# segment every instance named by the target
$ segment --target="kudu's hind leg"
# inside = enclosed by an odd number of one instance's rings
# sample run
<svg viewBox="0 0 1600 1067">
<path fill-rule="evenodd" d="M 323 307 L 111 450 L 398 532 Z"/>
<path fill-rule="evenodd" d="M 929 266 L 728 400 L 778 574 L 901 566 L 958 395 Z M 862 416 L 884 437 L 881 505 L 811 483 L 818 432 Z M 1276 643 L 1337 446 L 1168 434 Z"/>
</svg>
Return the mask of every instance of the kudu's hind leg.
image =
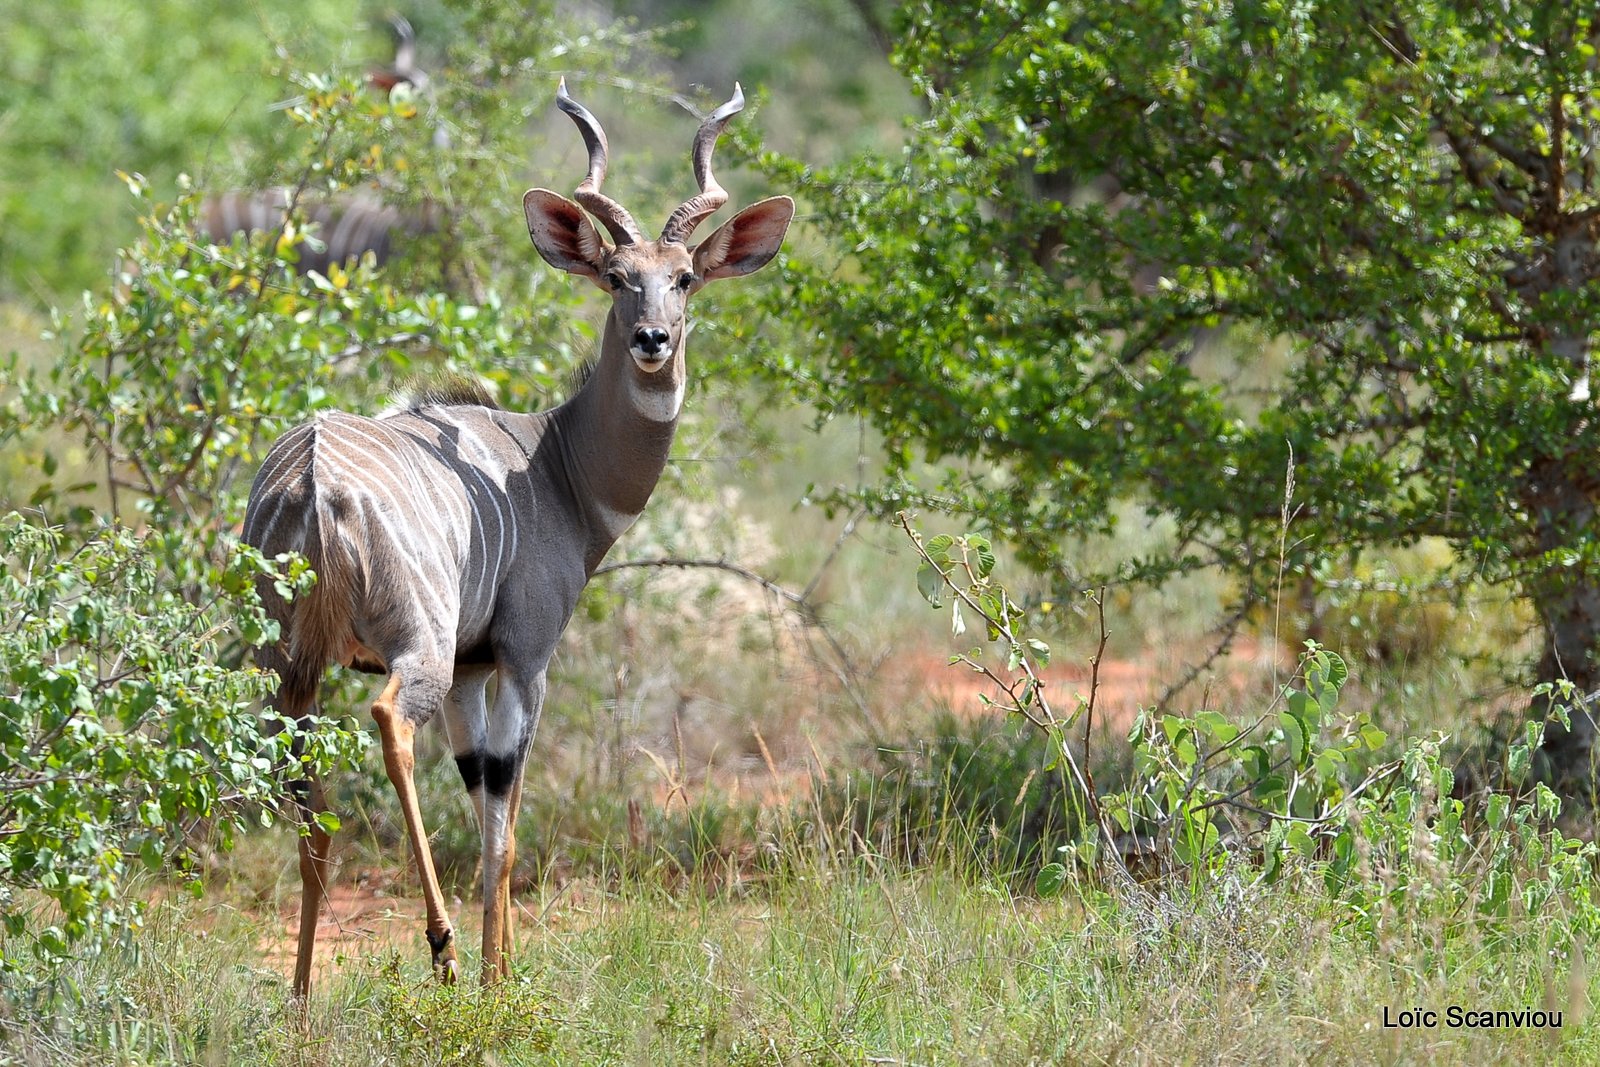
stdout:
<svg viewBox="0 0 1600 1067">
<path fill-rule="evenodd" d="M 380 732 L 385 768 L 399 800 L 422 885 L 427 916 L 426 936 L 432 951 L 432 963 L 436 975 L 448 985 L 456 980 L 458 972 L 452 929 L 435 869 L 414 782 L 414 738 L 417 721 L 425 721 L 433 709 L 426 706 L 441 700 L 445 688 L 424 677 L 417 678 L 407 687 L 400 670 L 396 669 L 390 675 L 388 684 L 373 706 L 372 712 Z M 419 704 L 415 717 L 406 709 Z"/>
<path fill-rule="evenodd" d="M 297 1003 L 305 1021 L 309 1023 L 308 1002 L 317 933 L 321 911 L 332 883 L 331 836 L 316 818 L 329 810 L 322 781 L 312 773 L 287 784 L 300 826 L 297 846 L 302 890 L 291 998 Z M 316 681 L 293 685 L 283 684 L 268 703 L 278 716 L 272 730 L 294 729 L 289 758 L 292 766 L 300 766 L 304 750 L 306 719 L 317 711 L 315 701 Z M 291 665 L 280 644 L 263 646 L 256 654 L 257 666 L 282 678 L 291 677 Z M 273 617 L 283 621 L 287 616 L 287 606 L 268 581 L 257 583 L 261 599 Z"/>
<path fill-rule="evenodd" d="M 309 993 L 316 935 L 322 905 L 330 884 L 330 867 L 331 837 L 316 820 L 317 815 L 328 810 L 322 782 L 313 777 L 297 786 L 297 791 L 303 790 L 298 804 L 304 828 L 299 840 L 299 867 L 302 884 L 302 894 L 293 989 L 294 996 L 304 1003 Z"/>
<path fill-rule="evenodd" d="M 491 757 L 486 762 L 483 804 L 484 811 L 483 860 L 483 948 L 481 981 L 489 985 L 507 974 L 509 966 L 504 956 L 511 940 L 508 920 L 510 883 L 515 849 L 513 837 L 515 820 L 513 804 L 515 776 L 520 776 L 523 762 L 520 752 L 502 757 Z"/>
</svg>

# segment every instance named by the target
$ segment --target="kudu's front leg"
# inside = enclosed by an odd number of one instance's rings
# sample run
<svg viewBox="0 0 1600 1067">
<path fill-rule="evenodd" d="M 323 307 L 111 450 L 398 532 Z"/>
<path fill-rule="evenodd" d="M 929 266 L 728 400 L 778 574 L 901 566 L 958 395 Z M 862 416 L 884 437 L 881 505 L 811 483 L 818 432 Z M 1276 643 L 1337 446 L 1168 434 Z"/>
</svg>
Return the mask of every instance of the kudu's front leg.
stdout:
<svg viewBox="0 0 1600 1067">
<path fill-rule="evenodd" d="M 504 812 L 504 833 L 500 839 L 503 850 L 497 861 L 488 856 L 489 838 L 485 839 L 485 871 L 497 862 L 498 872 L 492 881 L 486 876 L 484 880 L 484 932 L 481 983 L 488 985 L 510 976 L 510 957 L 514 944 L 514 913 L 511 895 L 511 886 L 516 854 L 516 826 L 522 791 L 522 772 L 526 761 L 519 759 L 515 765 L 515 776 L 509 793 L 498 801 Z"/>
<path fill-rule="evenodd" d="M 502 672 L 497 690 L 489 740 L 491 754 L 484 757 L 482 882 L 484 912 L 482 982 L 487 985 L 510 975 L 509 955 L 513 944 L 510 891 L 516 849 L 515 834 L 525 767 L 545 694 L 545 679 L 542 673 L 530 681 L 516 681 Z"/>
<path fill-rule="evenodd" d="M 426 936 L 432 951 L 434 973 L 446 984 L 454 983 L 459 973 L 453 939 L 453 933 L 436 873 L 413 778 L 415 722 L 402 706 L 417 702 L 405 687 L 400 670 L 391 672 L 388 684 L 373 706 L 372 713 L 379 728 L 386 771 L 399 800 L 421 880 L 427 916 Z M 437 701 L 439 695 L 418 693 L 421 702 Z M 413 686 L 429 684 L 419 679 Z"/>
</svg>

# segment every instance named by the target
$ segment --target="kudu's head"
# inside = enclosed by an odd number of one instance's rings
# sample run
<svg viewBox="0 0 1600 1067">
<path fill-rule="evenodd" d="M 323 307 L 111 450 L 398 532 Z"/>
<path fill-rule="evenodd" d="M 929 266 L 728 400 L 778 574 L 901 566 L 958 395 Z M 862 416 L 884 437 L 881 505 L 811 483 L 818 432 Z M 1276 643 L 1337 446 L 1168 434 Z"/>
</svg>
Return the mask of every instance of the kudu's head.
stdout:
<svg viewBox="0 0 1600 1067">
<path fill-rule="evenodd" d="M 696 226 L 726 203 L 729 195 L 714 180 L 710 163 L 716 141 L 727 121 L 745 106 L 741 90 L 704 120 L 693 141 L 692 161 L 700 192 L 671 213 L 658 239 L 647 240 L 627 210 L 599 191 L 607 169 L 608 144 L 604 131 L 592 114 L 568 95 L 563 78 L 556 103 L 578 126 L 589 153 L 589 171 L 574 193 L 577 202 L 542 188 L 526 192 L 523 204 L 531 238 L 540 255 L 554 267 L 589 279 L 612 296 L 611 323 L 641 373 L 654 374 L 681 360 L 685 337 L 685 311 L 688 297 L 713 280 L 752 273 L 770 261 L 778 251 L 795 208 L 787 195 L 767 199 L 745 208 L 695 247 L 687 243 Z M 605 242 L 585 214 L 585 208 L 610 232 L 614 244 Z"/>
</svg>

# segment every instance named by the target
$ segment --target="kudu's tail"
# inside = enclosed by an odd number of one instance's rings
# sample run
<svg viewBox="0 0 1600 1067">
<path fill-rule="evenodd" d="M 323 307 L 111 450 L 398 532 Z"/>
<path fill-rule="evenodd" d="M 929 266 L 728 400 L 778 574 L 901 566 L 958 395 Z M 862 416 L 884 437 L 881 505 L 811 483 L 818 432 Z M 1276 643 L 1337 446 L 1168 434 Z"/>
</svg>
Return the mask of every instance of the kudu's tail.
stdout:
<svg viewBox="0 0 1600 1067">
<path fill-rule="evenodd" d="M 361 580 L 359 566 L 339 534 L 339 523 L 349 507 L 338 489 L 319 489 L 312 476 L 314 432 L 281 441 L 262 471 L 288 463 L 299 472 L 269 487 L 254 486 L 244 526 L 244 538 L 269 558 L 291 550 L 304 556 L 317 576 L 314 586 L 291 601 L 280 595 L 270 577 L 258 579 L 257 590 L 265 610 L 280 624 L 280 640 L 257 650 L 257 664 L 280 675 L 280 687 L 272 703 L 282 715 L 298 719 L 312 713 L 324 671 L 353 643 L 352 620 Z M 303 447 L 306 455 L 292 455 Z"/>
<path fill-rule="evenodd" d="M 341 655 L 354 639 L 351 622 L 358 583 L 354 562 L 337 536 L 337 505 L 329 515 L 321 499 L 312 504 L 302 551 L 317 576 L 315 586 L 294 600 L 287 630 L 287 661 L 281 670 L 280 710 L 297 718 L 310 712 L 328 664 Z"/>
</svg>

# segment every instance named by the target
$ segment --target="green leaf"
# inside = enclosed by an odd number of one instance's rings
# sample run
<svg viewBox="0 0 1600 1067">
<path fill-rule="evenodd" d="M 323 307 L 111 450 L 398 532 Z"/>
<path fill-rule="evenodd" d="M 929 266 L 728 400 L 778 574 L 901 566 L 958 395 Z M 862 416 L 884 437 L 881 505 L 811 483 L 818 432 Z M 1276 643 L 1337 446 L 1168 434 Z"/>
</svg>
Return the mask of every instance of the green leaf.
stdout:
<svg viewBox="0 0 1600 1067">
<path fill-rule="evenodd" d="M 1291 689 L 1287 691 L 1286 703 L 1289 713 L 1298 721 L 1307 735 L 1315 733 L 1321 717 L 1321 706 L 1313 701 L 1306 693 L 1296 689 Z"/>
<path fill-rule="evenodd" d="M 1002 599 L 994 593 L 986 592 L 978 597 L 979 608 L 985 617 L 988 639 L 992 641 L 1000 639 L 1000 632 L 997 623 L 1005 621 Z"/>
<path fill-rule="evenodd" d="M 1061 863 L 1053 862 L 1043 866 L 1036 875 L 1035 892 L 1041 898 L 1048 899 L 1059 895 L 1066 885 L 1068 878 L 1067 868 Z"/>
<path fill-rule="evenodd" d="M 340 820 L 336 814 L 330 811 L 320 811 L 315 813 L 314 818 L 318 826 L 326 833 L 331 835 L 337 833 L 341 826 Z"/>
<path fill-rule="evenodd" d="M 1538 782 L 1534 788 L 1534 803 L 1535 817 L 1543 821 L 1554 819 L 1560 814 L 1562 807 L 1561 798 L 1543 782 Z"/>
<path fill-rule="evenodd" d="M 1501 828 L 1505 822 L 1510 806 L 1510 798 L 1504 793 L 1492 793 L 1489 798 L 1486 811 L 1486 820 L 1490 828 L 1497 830 Z"/>
<path fill-rule="evenodd" d="M 1319 713 L 1323 716 L 1331 714 L 1337 706 L 1339 699 L 1339 688 L 1329 683 L 1319 672 L 1311 676 L 1316 679 L 1311 687 L 1315 691 Z"/>
<path fill-rule="evenodd" d="M 1529 749 L 1536 750 L 1542 746 L 1544 738 L 1545 724 L 1538 720 L 1529 720 L 1524 727 L 1525 743 Z"/>
<path fill-rule="evenodd" d="M 1298 768 L 1303 768 L 1309 760 L 1309 744 L 1308 739 L 1299 719 L 1289 712 L 1284 712 L 1279 714 L 1279 721 L 1290 750 L 1291 762 Z"/>
<path fill-rule="evenodd" d="M 1219 746 L 1227 745 L 1239 735 L 1239 728 L 1216 711 L 1203 710 L 1195 714 L 1194 720 L 1198 728 Z"/>
<path fill-rule="evenodd" d="M 1326 676 L 1328 683 L 1336 690 L 1341 690 L 1348 678 L 1348 669 L 1344 660 L 1336 653 L 1326 650 L 1323 654 L 1327 657 L 1328 665 Z"/>
<path fill-rule="evenodd" d="M 1282 822 L 1276 820 L 1271 823 L 1263 849 L 1263 865 L 1261 877 L 1264 883 L 1270 885 L 1275 883 L 1281 875 L 1283 864 L 1283 850 L 1289 827 Z"/>
<path fill-rule="evenodd" d="M 1533 749 L 1524 744 L 1514 744 L 1507 751 L 1507 759 L 1506 770 L 1508 780 L 1513 784 L 1520 785 L 1527 779 L 1532 763 Z"/>
<path fill-rule="evenodd" d="M 992 572 L 996 562 L 996 558 L 989 540 L 979 535 L 968 536 L 968 545 L 975 557 L 975 572 L 978 578 L 983 579 L 987 578 Z"/>
<path fill-rule="evenodd" d="M 935 610 L 942 607 L 942 597 L 944 586 L 944 581 L 942 573 L 924 562 L 917 571 L 917 582 L 919 591 Z"/>
<path fill-rule="evenodd" d="M 1256 780 L 1251 792 L 1253 797 L 1259 802 L 1265 804 L 1271 803 L 1285 796 L 1287 792 L 1287 780 L 1280 774 L 1269 774 L 1262 776 Z"/>
</svg>

